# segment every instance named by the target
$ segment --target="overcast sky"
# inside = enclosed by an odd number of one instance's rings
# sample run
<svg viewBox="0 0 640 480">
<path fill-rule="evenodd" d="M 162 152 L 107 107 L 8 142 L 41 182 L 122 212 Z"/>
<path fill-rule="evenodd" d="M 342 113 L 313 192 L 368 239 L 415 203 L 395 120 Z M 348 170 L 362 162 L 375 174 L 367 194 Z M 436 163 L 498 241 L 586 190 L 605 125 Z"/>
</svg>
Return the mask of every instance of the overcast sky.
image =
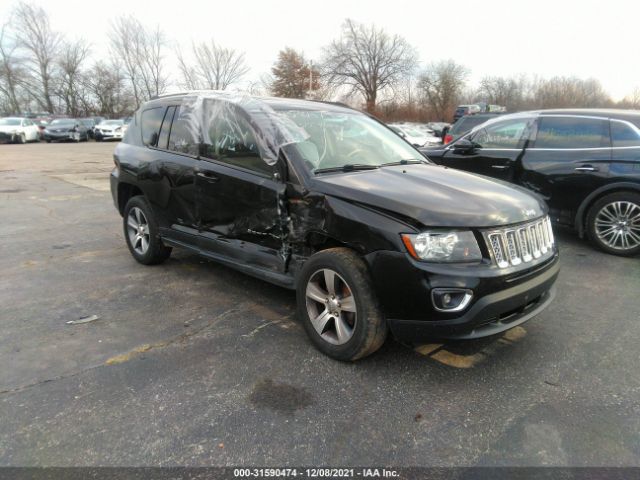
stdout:
<svg viewBox="0 0 640 480">
<path fill-rule="evenodd" d="M 248 63 L 251 67 L 250 79 L 256 79 L 269 70 L 280 49 L 287 45 L 302 50 L 310 58 L 319 60 L 323 46 L 340 33 L 340 24 L 348 17 L 360 22 L 374 23 L 392 33 L 399 33 L 418 49 L 422 65 L 448 57 L 467 66 L 472 72 L 471 83 L 475 84 L 484 75 L 536 74 L 541 76 L 572 75 L 598 78 L 615 100 L 620 99 L 640 86 L 640 62 L 637 55 L 640 42 L 640 0 L 539 0 L 535 1 L 501 0 L 412 1 L 406 0 L 365 1 L 361 0 L 276 1 L 264 0 L 171 0 L 108 0 L 103 2 L 90 0 L 35 0 L 49 12 L 53 26 L 71 38 L 82 37 L 92 43 L 96 55 L 106 54 L 107 34 L 111 19 L 120 14 L 131 13 L 148 25 L 159 24 L 171 40 L 188 47 L 192 40 L 201 41 L 213 37 L 219 44 L 245 51 Z M 0 20 L 5 24 L 16 1 L 0 0 Z M 170 69 L 174 68 L 173 60 L 168 59 Z"/>
</svg>

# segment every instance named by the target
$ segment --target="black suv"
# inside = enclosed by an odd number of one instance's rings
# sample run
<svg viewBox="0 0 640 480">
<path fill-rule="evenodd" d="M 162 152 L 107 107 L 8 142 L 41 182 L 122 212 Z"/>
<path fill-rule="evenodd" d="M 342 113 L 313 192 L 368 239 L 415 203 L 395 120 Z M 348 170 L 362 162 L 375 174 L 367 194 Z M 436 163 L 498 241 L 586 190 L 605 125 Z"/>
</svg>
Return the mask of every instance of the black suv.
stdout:
<svg viewBox="0 0 640 480">
<path fill-rule="evenodd" d="M 116 146 L 111 184 L 115 205 L 123 217 L 124 237 L 135 260 L 147 265 L 167 260 L 173 247 L 183 247 L 274 284 L 297 290 L 298 313 L 313 343 L 325 353 L 340 360 L 354 360 L 371 353 L 382 345 L 389 329 L 400 339 L 414 344 L 427 338 L 474 338 L 504 331 L 533 317 L 550 303 L 559 268 L 557 251 L 544 203 L 526 190 L 432 164 L 414 148 L 377 120 L 348 108 L 320 102 L 235 96 L 219 93 L 200 92 L 157 98 L 142 106 L 133 119 L 122 143 Z"/>
<path fill-rule="evenodd" d="M 552 221 L 575 228 L 582 238 L 586 234 L 596 246 L 609 253 L 626 256 L 640 254 L 640 113 L 621 110 L 547 110 L 506 115 L 485 123 L 443 149 L 422 150 L 424 154 L 436 163 L 497 178 L 523 186 L 539 194 L 548 204 Z"/>
</svg>

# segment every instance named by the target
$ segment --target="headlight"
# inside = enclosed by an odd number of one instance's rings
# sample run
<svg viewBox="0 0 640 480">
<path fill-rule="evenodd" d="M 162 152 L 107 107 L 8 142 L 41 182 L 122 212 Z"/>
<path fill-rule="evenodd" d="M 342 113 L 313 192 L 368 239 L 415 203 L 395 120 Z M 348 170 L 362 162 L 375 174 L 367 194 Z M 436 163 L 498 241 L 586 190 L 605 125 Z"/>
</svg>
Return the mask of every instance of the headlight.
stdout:
<svg viewBox="0 0 640 480">
<path fill-rule="evenodd" d="M 430 232 L 423 232 L 419 234 L 402 234 L 403 242 L 411 255 L 418 260 L 437 262 L 477 262 L 482 260 L 482 254 L 474 235 L 471 231 L 434 231 Z"/>
<path fill-rule="evenodd" d="M 120 127 L 118 127 L 114 130 L 117 132 L 121 131 L 123 129 Z"/>
</svg>

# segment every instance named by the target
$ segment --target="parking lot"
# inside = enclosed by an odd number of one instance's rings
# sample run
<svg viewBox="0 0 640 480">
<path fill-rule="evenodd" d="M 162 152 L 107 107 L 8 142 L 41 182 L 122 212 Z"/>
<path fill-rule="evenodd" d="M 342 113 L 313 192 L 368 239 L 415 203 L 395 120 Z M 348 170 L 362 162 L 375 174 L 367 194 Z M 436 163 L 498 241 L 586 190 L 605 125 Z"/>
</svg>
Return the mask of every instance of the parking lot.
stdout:
<svg viewBox="0 0 640 480">
<path fill-rule="evenodd" d="M 537 318 L 496 338 L 461 343 L 433 344 L 411 348 L 390 340 L 378 353 L 355 364 L 339 363 L 315 351 L 295 318 L 295 294 L 178 250 L 162 266 L 146 267 L 134 262 L 123 241 L 121 219 L 112 204 L 108 181 L 114 143 L 0 145 L 1 276 L 0 281 L 0 459 L 1 465 L 321 465 L 344 466 L 373 465 L 437 466 L 503 465 L 640 466 L 640 259 L 604 255 L 570 232 L 558 231 L 562 265 L 555 302 Z M 71 326 L 65 322 L 95 314 L 99 319 Z"/>
</svg>

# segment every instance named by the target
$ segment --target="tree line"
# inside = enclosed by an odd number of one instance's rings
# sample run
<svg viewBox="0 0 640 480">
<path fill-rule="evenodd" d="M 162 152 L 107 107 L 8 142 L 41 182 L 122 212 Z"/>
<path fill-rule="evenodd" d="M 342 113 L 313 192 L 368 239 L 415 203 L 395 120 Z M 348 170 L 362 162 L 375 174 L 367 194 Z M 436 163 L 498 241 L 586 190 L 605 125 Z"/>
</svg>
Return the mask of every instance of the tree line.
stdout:
<svg viewBox="0 0 640 480">
<path fill-rule="evenodd" d="M 475 88 L 469 84 L 470 70 L 452 59 L 433 62 L 421 68 L 416 48 L 400 35 L 392 34 L 377 26 L 362 24 L 350 19 L 344 21 L 341 35 L 326 45 L 321 58 L 314 63 L 298 50 L 287 46 L 279 52 L 270 71 L 253 82 L 245 81 L 250 70 L 244 53 L 218 43 L 213 39 L 207 42 L 192 42 L 189 48 L 176 47 L 158 25 L 150 29 L 133 16 L 119 16 L 112 21 L 107 37 L 109 52 L 107 58 L 93 59 L 91 45 L 83 39 L 71 39 L 51 26 L 47 12 L 41 7 L 22 1 L 13 9 L 10 20 L 0 28 L 0 112 L 11 114 L 26 112 L 46 112 L 73 116 L 100 115 L 115 117 L 132 113 L 145 101 L 176 87 L 187 90 L 212 89 L 221 90 L 242 88 L 252 94 L 344 102 L 388 120 L 450 120 L 457 104 L 482 102 L 506 106 L 509 111 L 543 108 L 580 107 L 640 108 L 640 88 L 621 101 L 614 102 L 597 79 L 558 76 L 551 78 L 522 75 L 509 77 L 485 76 Z M 178 71 L 169 72 L 167 59 L 174 57 Z"/>
</svg>

